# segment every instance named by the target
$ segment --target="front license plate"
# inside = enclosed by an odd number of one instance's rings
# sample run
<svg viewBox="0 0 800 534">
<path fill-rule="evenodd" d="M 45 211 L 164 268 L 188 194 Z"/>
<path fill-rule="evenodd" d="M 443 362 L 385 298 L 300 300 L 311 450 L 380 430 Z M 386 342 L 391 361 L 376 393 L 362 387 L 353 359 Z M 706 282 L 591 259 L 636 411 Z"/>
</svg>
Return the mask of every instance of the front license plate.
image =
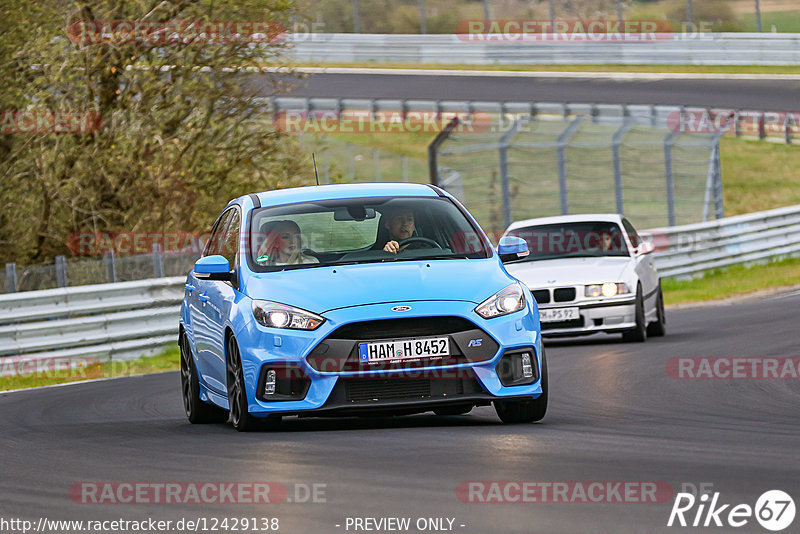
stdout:
<svg viewBox="0 0 800 534">
<path fill-rule="evenodd" d="M 560 308 L 540 309 L 539 312 L 541 322 L 553 322 L 580 319 L 579 308 L 575 307 L 571 307 L 569 308 Z"/>
<path fill-rule="evenodd" d="M 360 362 L 367 362 L 445 356 L 449 355 L 449 338 L 445 337 L 431 338 L 405 339 L 390 341 L 359 343 Z"/>
</svg>

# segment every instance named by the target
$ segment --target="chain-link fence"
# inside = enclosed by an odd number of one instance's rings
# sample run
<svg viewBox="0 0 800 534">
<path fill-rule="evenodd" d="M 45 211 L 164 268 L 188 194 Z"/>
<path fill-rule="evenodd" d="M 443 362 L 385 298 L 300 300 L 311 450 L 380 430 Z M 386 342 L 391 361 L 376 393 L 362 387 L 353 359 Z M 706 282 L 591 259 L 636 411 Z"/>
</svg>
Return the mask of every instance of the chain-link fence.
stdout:
<svg viewBox="0 0 800 534">
<path fill-rule="evenodd" d="M 429 182 L 428 162 L 424 159 L 392 153 L 371 147 L 347 142 L 321 135 L 301 135 L 300 144 L 305 150 L 315 153 L 320 183 L 355 182 Z"/>
<path fill-rule="evenodd" d="M 417 112 L 441 122 L 442 117 L 453 115 L 472 121 L 472 127 L 457 127 L 433 152 L 428 161 L 386 153 L 319 135 L 300 135 L 310 150 L 317 150 L 321 181 L 395 181 L 434 182 L 459 196 L 490 233 L 502 232 L 512 220 L 567 213 L 616 212 L 630 216 L 641 227 L 673 226 L 723 217 L 719 140 L 722 135 L 743 135 L 743 123 L 728 111 L 673 106 L 469 101 L 368 99 L 288 98 L 271 99 L 268 106 L 274 114 L 293 113 L 318 129 L 321 116 L 345 121 L 359 113 L 385 126 L 386 117 L 399 117 L 404 123 Z M 763 112 L 757 122 L 760 139 L 767 133 Z M 702 125 L 717 124 L 719 117 L 727 118 L 717 128 Z M 432 176 L 429 166 L 438 170 L 438 176 Z"/>
<path fill-rule="evenodd" d="M 185 275 L 190 271 L 199 256 L 198 252 L 188 253 L 169 252 L 165 253 L 155 252 L 151 254 L 124 255 L 116 256 L 109 253 L 98 259 L 56 257 L 53 262 L 18 267 L 15 263 L 7 263 L 4 270 L 0 275 L 0 292 L 32 291 L 62 287 L 119 282 Z"/>
<path fill-rule="evenodd" d="M 599 120 L 588 115 L 520 117 L 505 128 L 494 128 L 483 133 L 451 133 L 437 150 L 438 184 L 457 196 L 472 212 L 487 231 L 498 236 L 514 220 L 563 214 L 611 212 L 625 214 L 640 227 L 645 228 L 693 223 L 723 217 L 723 210 L 717 134 L 678 134 L 632 116 Z"/>
</svg>

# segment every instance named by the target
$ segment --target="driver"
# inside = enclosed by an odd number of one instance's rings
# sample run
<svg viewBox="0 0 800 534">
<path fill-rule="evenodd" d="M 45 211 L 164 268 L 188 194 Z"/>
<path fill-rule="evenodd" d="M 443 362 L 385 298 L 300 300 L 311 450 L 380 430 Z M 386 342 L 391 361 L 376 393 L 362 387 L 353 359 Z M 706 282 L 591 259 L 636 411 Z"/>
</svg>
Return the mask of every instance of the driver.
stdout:
<svg viewBox="0 0 800 534">
<path fill-rule="evenodd" d="M 618 231 L 612 230 L 603 232 L 602 237 L 602 251 L 619 251 L 620 249 L 618 245 L 616 244 L 620 242 L 620 236 Z"/>
<path fill-rule="evenodd" d="M 386 220 L 384 224 L 389 233 L 389 240 L 382 250 L 396 254 L 405 249 L 407 245 L 400 247 L 399 242 L 412 237 L 415 230 L 415 225 L 414 214 L 412 210 L 407 208 L 397 208 L 388 212 L 385 216 Z"/>
</svg>

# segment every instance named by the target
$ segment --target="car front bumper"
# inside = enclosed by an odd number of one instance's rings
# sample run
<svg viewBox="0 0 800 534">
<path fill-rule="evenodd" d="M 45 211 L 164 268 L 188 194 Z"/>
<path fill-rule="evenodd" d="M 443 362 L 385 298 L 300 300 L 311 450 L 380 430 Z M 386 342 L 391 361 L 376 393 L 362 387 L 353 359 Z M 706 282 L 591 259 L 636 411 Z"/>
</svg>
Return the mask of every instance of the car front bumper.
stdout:
<svg viewBox="0 0 800 534">
<path fill-rule="evenodd" d="M 609 333 L 615 333 L 635 328 L 635 297 L 603 302 L 602 301 L 565 303 L 557 305 L 544 306 L 540 309 L 547 309 L 577 307 L 580 315 L 579 319 L 571 321 L 549 322 L 542 322 L 542 335 L 546 337 L 589 334 L 602 332 Z"/>
<path fill-rule="evenodd" d="M 384 411 L 413 413 L 441 406 L 464 404 L 487 404 L 495 399 L 536 398 L 541 394 L 541 344 L 537 311 L 530 297 L 525 309 L 509 315 L 486 320 L 474 313 L 475 303 L 460 301 L 435 301 L 386 303 L 345 308 L 324 313 L 325 323 L 313 332 L 264 327 L 255 321 L 248 322 L 236 335 L 240 348 L 250 413 L 255 416 L 282 415 L 345 415 Z M 484 360 L 450 365 L 426 365 L 413 368 L 377 370 L 321 370 L 318 364 L 311 365 L 308 358 L 323 342 L 335 348 L 329 337 L 343 327 L 359 323 L 386 320 L 446 317 L 466 320 L 489 336 L 498 349 Z M 289 366 L 307 382 L 302 398 L 268 401 L 263 389 L 265 371 L 278 366 Z M 521 385 L 503 385 L 498 370 L 502 357 L 505 365 L 511 355 L 527 350 L 533 354 L 534 382 Z M 412 309 L 401 314 L 390 309 L 398 304 L 409 304 Z"/>
</svg>

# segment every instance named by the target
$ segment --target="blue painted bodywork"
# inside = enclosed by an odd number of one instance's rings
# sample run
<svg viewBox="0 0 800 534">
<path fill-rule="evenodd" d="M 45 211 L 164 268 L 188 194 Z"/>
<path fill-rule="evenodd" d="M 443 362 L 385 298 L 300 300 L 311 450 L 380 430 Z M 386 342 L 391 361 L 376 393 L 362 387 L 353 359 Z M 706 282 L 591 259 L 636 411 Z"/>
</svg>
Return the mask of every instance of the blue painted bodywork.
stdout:
<svg viewBox="0 0 800 534">
<path fill-rule="evenodd" d="M 229 272 L 230 268 L 228 260 L 222 256 L 218 255 L 213 255 L 199 258 L 195 265 L 194 272 L 197 273 L 216 274 Z"/>
<path fill-rule="evenodd" d="M 516 281 L 506 270 L 495 251 L 491 257 L 483 259 L 428 260 L 328 266 L 260 273 L 253 272 L 246 261 L 236 261 L 232 268 L 239 282 L 238 288 L 227 282 L 198 279 L 193 269 L 187 276 L 187 288 L 181 309 L 180 328 L 186 332 L 199 375 L 201 399 L 227 409 L 226 378 L 226 335 L 234 335 L 240 349 L 250 415 L 263 417 L 275 413 L 314 410 L 324 406 L 339 377 L 354 375 L 358 372 L 318 372 L 307 363 L 306 357 L 331 332 L 348 323 L 399 318 L 393 307 L 404 305 L 412 307 L 402 317 L 456 316 L 467 319 L 490 335 L 500 347 L 490 360 L 450 366 L 445 369 L 471 368 L 486 393 L 496 397 L 537 397 L 542 394 L 541 380 L 529 385 L 503 387 L 494 369 L 504 352 L 515 349 L 533 348 L 540 370 L 542 353 L 538 309 L 529 289 L 523 285 L 527 303 L 521 311 L 485 320 L 474 311 L 477 305 Z M 324 200 L 375 197 L 397 197 L 446 196 L 466 212 L 459 202 L 445 192 L 420 184 L 344 184 L 299 188 L 257 193 L 260 207 Z M 298 364 L 312 381 L 304 400 L 265 402 L 257 398 L 256 389 L 262 366 L 277 363 Z M 268 300 L 303 309 L 324 317 L 325 321 L 317 330 L 309 331 L 265 327 L 254 319 L 252 308 L 253 299 Z M 247 232 L 250 212 L 255 208 L 252 196 L 246 195 L 230 202 L 226 208 L 234 206 L 241 211 L 241 232 Z M 380 377 L 393 371 L 375 371 L 367 374 Z M 211 255 L 198 261 L 214 263 Z"/>
<path fill-rule="evenodd" d="M 529 252 L 527 242 L 523 239 L 513 236 L 503 236 L 498 243 L 498 255 L 515 254 L 524 254 Z"/>
</svg>

